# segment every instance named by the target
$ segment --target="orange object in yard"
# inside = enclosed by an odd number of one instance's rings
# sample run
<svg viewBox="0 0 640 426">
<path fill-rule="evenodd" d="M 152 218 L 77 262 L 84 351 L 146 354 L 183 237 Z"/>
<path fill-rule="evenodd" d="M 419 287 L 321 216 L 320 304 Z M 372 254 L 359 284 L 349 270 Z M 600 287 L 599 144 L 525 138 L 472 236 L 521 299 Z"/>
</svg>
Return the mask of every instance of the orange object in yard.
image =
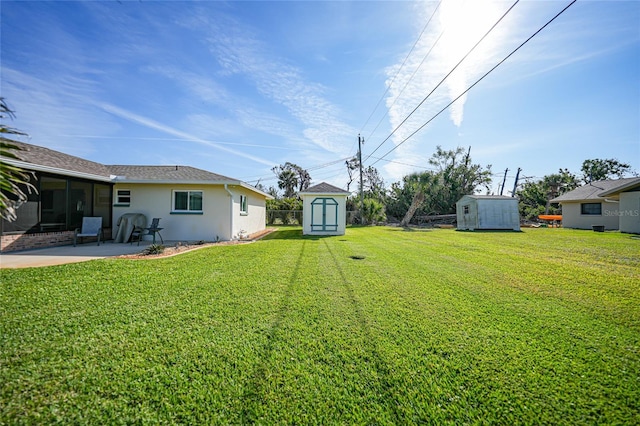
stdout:
<svg viewBox="0 0 640 426">
<path fill-rule="evenodd" d="M 562 221 L 562 215 L 538 215 L 539 219 L 543 220 L 558 221 Z"/>
</svg>

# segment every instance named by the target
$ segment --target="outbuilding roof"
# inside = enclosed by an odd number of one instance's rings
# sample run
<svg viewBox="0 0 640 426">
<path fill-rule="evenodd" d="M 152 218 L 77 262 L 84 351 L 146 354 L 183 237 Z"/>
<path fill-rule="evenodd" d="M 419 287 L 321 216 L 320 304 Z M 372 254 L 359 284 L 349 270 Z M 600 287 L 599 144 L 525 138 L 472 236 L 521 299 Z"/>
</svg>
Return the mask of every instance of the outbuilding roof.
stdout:
<svg viewBox="0 0 640 426">
<path fill-rule="evenodd" d="M 350 194 L 350 192 L 337 187 L 332 185 L 325 182 L 323 182 L 316 185 L 310 187 L 300 193 L 300 194 L 311 193 L 334 194 L 332 193 L 339 194 Z"/>
<path fill-rule="evenodd" d="M 589 183 L 550 200 L 550 202 L 555 203 L 577 201 L 600 200 L 602 196 L 601 194 L 608 194 L 635 182 L 639 180 L 640 178 L 634 177 L 636 178 L 626 178 L 611 180 L 603 180 Z"/>
<path fill-rule="evenodd" d="M 474 199 L 478 199 L 482 200 L 487 199 L 497 199 L 501 200 L 510 199 L 514 199 L 516 198 L 502 195 L 486 195 L 470 194 L 462 197 L 461 199 L 466 197 Z"/>
</svg>

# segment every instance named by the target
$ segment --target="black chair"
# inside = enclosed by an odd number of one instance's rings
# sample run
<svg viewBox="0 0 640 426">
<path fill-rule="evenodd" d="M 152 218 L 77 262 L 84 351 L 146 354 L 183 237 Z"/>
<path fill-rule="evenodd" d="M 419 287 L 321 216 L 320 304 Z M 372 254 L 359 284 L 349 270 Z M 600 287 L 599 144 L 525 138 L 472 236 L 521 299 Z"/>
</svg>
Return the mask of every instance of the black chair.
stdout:
<svg viewBox="0 0 640 426">
<path fill-rule="evenodd" d="M 150 226 L 145 228 L 135 227 L 131 235 L 131 244 L 137 237 L 138 246 L 143 235 L 153 235 L 153 244 L 157 243 L 156 242 L 156 234 L 160 236 L 162 244 L 165 244 L 159 230 L 165 229 L 159 227 L 159 222 L 161 218 L 153 218 Z"/>
</svg>

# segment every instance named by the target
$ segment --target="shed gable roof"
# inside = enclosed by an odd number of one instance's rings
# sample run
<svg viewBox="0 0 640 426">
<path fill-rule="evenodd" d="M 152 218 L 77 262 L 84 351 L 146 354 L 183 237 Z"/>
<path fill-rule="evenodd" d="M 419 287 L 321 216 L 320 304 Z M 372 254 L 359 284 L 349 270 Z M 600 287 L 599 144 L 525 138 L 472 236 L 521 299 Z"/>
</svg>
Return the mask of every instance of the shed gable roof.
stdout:
<svg viewBox="0 0 640 426">
<path fill-rule="evenodd" d="M 461 199 L 466 197 L 474 199 L 483 200 L 491 200 L 489 199 L 502 200 L 514 199 L 516 198 L 502 195 L 484 195 L 470 194 L 462 197 Z"/>
<path fill-rule="evenodd" d="M 555 203 L 578 201 L 601 200 L 603 197 L 599 194 L 606 193 L 615 192 L 618 188 L 622 188 L 639 179 L 640 178 L 626 178 L 611 180 L 603 180 L 589 183 L 559 196 L 549 201 Z"/>
<path fill-rule="evenodd" d="M 329 184 L 325 182 L 323 182 L 316 185 L 310 187 L 304 191 L 300 192 L 300 194 L 311 193 L 311 194 L 316 193 L 325 193 L 346 194 L 350 194 L 350 192 Z"/>
</svg>

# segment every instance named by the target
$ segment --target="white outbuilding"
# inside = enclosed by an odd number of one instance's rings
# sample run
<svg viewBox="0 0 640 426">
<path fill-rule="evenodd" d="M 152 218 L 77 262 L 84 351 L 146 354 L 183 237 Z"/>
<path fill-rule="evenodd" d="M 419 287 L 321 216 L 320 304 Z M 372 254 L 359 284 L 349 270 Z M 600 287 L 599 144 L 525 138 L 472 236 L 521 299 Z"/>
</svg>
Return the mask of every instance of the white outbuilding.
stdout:
<svg viewBox="0 0 640 426">
<path fill-rule="evenodd" d="M 518 199 L 512 197 L 502 196 L 476 195 L 465 195 L 456 203 L 457 225 L 457 230 L 509 230 L 520 231 L 520 220 L 518 206 Z"/>
<path fill-rule="evenodd" d="M 350 193 L 327 183 L 323 182 L 307 189 L 299 194 L 303 201 L 303 235 L 344 235 L 346 226 L 346 198 Z"/>
</svg>

